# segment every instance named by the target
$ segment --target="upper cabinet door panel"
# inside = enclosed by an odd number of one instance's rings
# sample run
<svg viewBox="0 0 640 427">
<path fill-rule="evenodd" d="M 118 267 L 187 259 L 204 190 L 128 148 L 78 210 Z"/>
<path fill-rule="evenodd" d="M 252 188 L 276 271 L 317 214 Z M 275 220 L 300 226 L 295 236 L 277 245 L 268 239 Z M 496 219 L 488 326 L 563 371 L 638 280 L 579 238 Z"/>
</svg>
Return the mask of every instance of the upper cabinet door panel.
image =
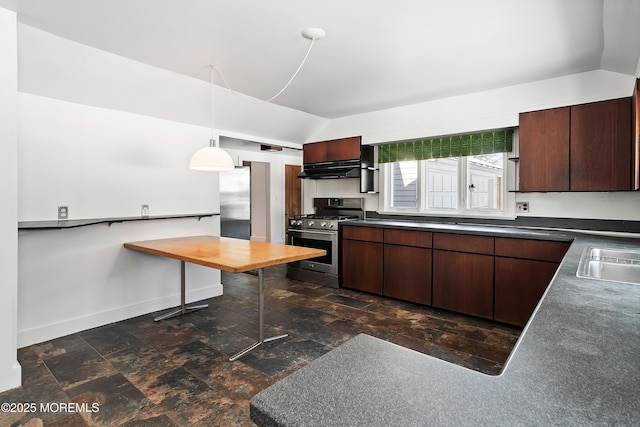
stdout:
<svg viewBox="0 0 640 427">
<path fill-rule="evenodd" d="M 310 143 L 303 145 L 303 163 L 307 164 L 331 161 L 360 160 L 361 150 L 361 136 L 352 137 L 333 140 Z"/>
<path fill-rule="evenodd" d="M 336 140 L 328 141 L 327 154 L 327 161 L 360 160 L 361 146 L 361 137 L 352 137 Z"/>
<path fill-rule="evenodd" d="M 303 163 L 306 164 L 322 162 L 326 161 L 327 155 L 327 142 L 314 142 L 316 143 L 303 144 Z"/>
<path fill-rule="evenodd" d="M 570 107 L 564 107 L 533 112 L 521 113 L 519 117 L 519 150 L 520 154 L 519 171 L 520 176 L 519 191 L 569 191 L 569 149 L 570 127 Z"/>
<path fill-rule="evenodd" d="M 630 190 L 632 186 L 632 156 L 633 152 L 631 141 L 631 98 L 619 99 L 575 106 L 571 107 L 571 147 L 570 151 L 571 161 L 571 191 L 603 191 Z"/>
</svg>

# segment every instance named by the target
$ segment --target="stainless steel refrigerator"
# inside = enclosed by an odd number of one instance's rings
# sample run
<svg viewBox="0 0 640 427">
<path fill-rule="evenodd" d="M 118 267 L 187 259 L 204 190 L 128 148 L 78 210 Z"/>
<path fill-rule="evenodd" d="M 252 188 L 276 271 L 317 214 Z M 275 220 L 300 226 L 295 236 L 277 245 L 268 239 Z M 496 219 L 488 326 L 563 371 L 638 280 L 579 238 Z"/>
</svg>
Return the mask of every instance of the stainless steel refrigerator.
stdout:
<svg viewBox="0 0 640 427">
<path fill-rule="evenodd" d="M 221 236 L 250 240 L 250 167 L 242 167 L 227 171 L 220 172 L 219 184 L 220 196 L 220 212 Z"/>
</svg>

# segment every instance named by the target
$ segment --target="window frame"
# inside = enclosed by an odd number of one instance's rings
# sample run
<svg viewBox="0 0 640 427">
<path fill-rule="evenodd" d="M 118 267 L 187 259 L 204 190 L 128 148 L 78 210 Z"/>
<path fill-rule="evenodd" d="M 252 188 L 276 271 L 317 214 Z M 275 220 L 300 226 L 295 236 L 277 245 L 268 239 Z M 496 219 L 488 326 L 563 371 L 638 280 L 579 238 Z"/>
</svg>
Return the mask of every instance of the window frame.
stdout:
<svg viewBox="0 0 640 427">
<path fill-rule="evenodd" d="M 468 204 L 470 201 L 468 185 L 470 178 L 468 163 L 469 157 L 457 157 L 457 207 L 452 209 L 442 208 L 428 208 L 428 185 L 429 187 L 427 160 L 412 160 L 417 162 L 417 200 L 416 207 L 392 207 L 392 200 L 393 192 L 392 167 L 393 163 L 380 164 L 380 178 L 384 184 L 380 186 L 383 195 L 379 200 L 379 211 L 383 213 L 422 216 L 454 217 L 503 218 L 515 218 L 515 194 L 507 190 L 509 178 L 515 176 L 515 168 L 509 160 L 508 153 L 503 153 L 503 167 L 501 188 L 499 193 L 502 201 L 502 209 L 480 208 L 469 208 Z"/>
</svg>

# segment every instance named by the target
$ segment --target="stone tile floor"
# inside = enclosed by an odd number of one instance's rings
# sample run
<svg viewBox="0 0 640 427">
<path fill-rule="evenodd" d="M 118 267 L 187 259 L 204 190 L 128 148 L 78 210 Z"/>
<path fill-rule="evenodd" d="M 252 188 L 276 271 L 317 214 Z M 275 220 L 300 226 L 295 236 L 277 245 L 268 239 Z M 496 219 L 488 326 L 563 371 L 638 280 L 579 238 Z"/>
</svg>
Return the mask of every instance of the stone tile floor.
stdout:
<svg viewBox="0 0 640 427">
<path fill-rule="evenodd" d="M 19 349 L 18 358 L 22 366 L 23 383 L 21 387 L 0 394 L 0 404 L 27 405 L 17 412 L 0 412 L 0 426 L 252 426 L 249 416 L 249 401 L 253 395 L 360 333 L 366 333 L 489 375 L 499 374 L 522 329 L 475 318 L 344 289 L 333 289 L 286 278 L 284 266 L 265 269 L 265 337 L 288 332 L 289 338 L 272 343 L 234 362 L 228 360 L 229 356 L 252 344 L 257 337 L 257 275 L 221 273 L 225 295 L 208 300 L 208 309 L 155 323 L 157 312 Z"/>
</svg>

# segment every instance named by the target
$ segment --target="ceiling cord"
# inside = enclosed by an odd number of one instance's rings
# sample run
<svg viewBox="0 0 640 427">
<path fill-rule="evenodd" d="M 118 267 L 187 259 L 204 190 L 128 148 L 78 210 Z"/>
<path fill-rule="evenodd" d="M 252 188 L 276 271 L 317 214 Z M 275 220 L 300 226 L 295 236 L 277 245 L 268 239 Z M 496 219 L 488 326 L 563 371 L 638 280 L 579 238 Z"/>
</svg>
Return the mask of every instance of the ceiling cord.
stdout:
<svg viewBox="0 0 640 427">
<path fill-rule="evenodd" d="M 316 39 L 312 38 L 308 49 L 301 63 L 293 75 L 283 88 L 277 93 L 273 96 L 267 100 L 258 100 L 256 101 L 254 97 L 234 91 L 227 82 L 220 68 L 216 66 L 212 65 L 210 66 L 211 70 L 211 83 L 213 86 L 213 71 L 216 70 L 221 77 L 227 89 L 244 101 L 253 104 L 263 104 L 268 103 L 272 101 L 282 94 L 289 86 L 293 81 L 305 63 L 312 49 Z"/>
</svg>

